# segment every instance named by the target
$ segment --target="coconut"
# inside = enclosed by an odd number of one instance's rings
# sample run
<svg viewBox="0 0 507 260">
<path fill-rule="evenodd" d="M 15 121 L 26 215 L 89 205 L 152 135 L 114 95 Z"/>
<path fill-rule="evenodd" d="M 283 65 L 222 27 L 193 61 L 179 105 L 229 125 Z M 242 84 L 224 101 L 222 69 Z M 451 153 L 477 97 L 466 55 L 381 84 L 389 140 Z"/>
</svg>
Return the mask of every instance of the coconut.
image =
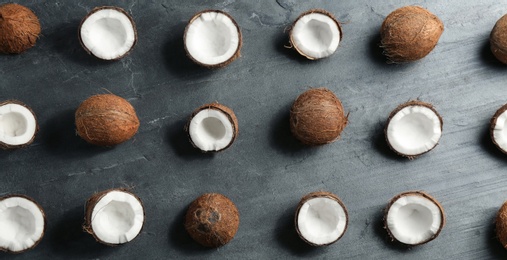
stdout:
<svg viewBox="0 0 507 260">
<path fill-rule="evenodd" d="M 0 103 L 0 147 L 4 149 L 10 149 L 26 147 L 34 141 L 36 133 L 38 132 L 38 123 L 35 114 L 32 109 L 22 102 L 15 100 L 9 100 Z"/>
<path fill-rule="evenodd" d="M 492 52 L 497 59 L 503 63 L 507 64 L 507 15 L 504 15 L 497 21 L 491 32 L 490 37 L 490 47 Z"/>
<path fill-rule="evenodd" d="M 41 241 L 45 231 L 46 221 L 43 209 L 32 199 L 24 195 L 11 195 L 0 198 L 0 251 L 4 251 L 12 253 L 21 253 L 33 248 Z"/>
<path fill-rule="evenodd" d="M 187 211 L 185 219 L 185 227 L 190 236 L 197 242 L 202 245 L 208 247 L 219 247 L 225 245 L 233 239 L 239 227 L 239 213 L 234 203 L 228 198 L 221 194 L 215 193 L 205 193 L 191 203 Z"/>
<path fill-rule="evenodd" d="M 431 104 L 416 100 L 413 100 L 400 105 L 390 114 L 385 130 L 385 137 L 390 148 L 399 155 L 412 159 L 418 156 L 428 152 L 435 148 L 439 141 L 442 134 L 443 122 L 441 117 Z"/>
<path fill-rule="evenodd" d="M 140 199 L 135 195 L 125 189 L 111 189 L 94 194 L 86 203 L 85 221 L 84 230 L 93 236 L 99 242 L 111 246 L 127 243 L 134 239 L 141 231 L 144 224 L 145 215 L 143 205 Z"/>
<path fill-rule="evenodd" d="M 394 11 L 387 16 L 381 27 L 381 46 L 384 50 L 384 53 L 391 62 L 398 63 L 408 62 L 418 60 L 429 54 L 435 47 L 444 29 L 443 23 L 439 18 L 422 7 L 416 6 L 405 6 Z"/>
<path fill-rule="evenodd" d="M 135 24 L 131 16 L 122 8 L 110 6 L 104 6 L 95 8 L 85 16 L 80 25 L 79 30 L 79 39 L 82 46 L 88 53 L 100 59 L 107 60 L 117 60 L 122 58 L 128 54 L 133 48 L 137 41 L 137 33 Z"/>
<path fill-rule="evenodd" d="M 348 121 L 348 115 L 346 116 L 341 102 L 330 89 L 322 88 L 315 88 L 302 93 L 295 101 L 292 106 L 290 113 L 290 128 L 293 135 L 304 144 L 311 145 L 320 145 L 330 143 L 338 139 L 341 133 L 346 126 Z"/>
<path fill-rule="evenodd" d="M 5 53 L 18 54 L 34 46 L 39 36 L 41 29 L 39 21 L 36 15 L 28 8 L 18 4 L 10 3 L 0 5 L 0 53 Z"/>
<path fill-rule="evenodd" d="M 493 142 L 502 152 L 507 154 L 507 112 L 506 114 L 507 108 L 507 103 L 497 110 L 491 120 L 490 125 L 490 135 Z"/>
<path fill-rule="evenodd" d="M 321 9 L 312 9 L 300 15 L 293 24 L 289 34 L 290 43 L 299 54 L 311 60 L 321 59 L 332 55 L 337 49 L 342 37 L 342 33 L 340 24 L 331 13 Z"/>
<path fill-rule="evenodd" d="M 242 44 L 242 35 L 239 27 L 235 20 L 227 13 L 219 10 L 206 10 L 198 13 L 193 16 L 186 27 L 184 34 L 184 46 L 188 57 L 197 64 L 209 68 L 217 68 L 226 66 L 240 56 L 240 51 Z"/>
<path fill-rule="evenodd" d="M 499 241 L 506 250 L 507 248 L 507 200 L 501 207 L 498 212 L 497 215 L 495 223 L 496 229 L 496 234 Z"/>
<path fill-rule="evenodd" d="M 296 231 L 302 240 L 313 246 L 320 246 L 329 245 L 339 240 L 344 234 L 348 226 L 348 214 L 345 206 L 338 196 L 329 192 L 320 191 L 310 193 L 304 196 L 299 203 L 296 211 L 295 220 Z"/>
<path fill-rule="evenodd" d="M 414 246 L 424 244 L 433 240 L 439 235 L 445 224 L 445 218 L 444 211 L 439 202 L 427 193 L 420 191 L 410 191 L 396 195 L 388 204 L 385 210 L 384 223 L 389 236 L 395 241 L 408 246 Z"/>
<path fill-rule="evenodd" d="M 75 121 L 77 134 L 87 142 L 95 145 L 104 146 L 111 146 L 119 144 L 126 141 L 134 136 L 138 129 L 140 124 L 135 111 L 131 104 L 126 100 L 118 96 L 111 94 L 95 95 L 82 102 L 75 114 Z"/>
<path fill-rule="evenodd" d="M 187 132 L 192 145 L 203 152 L 218 152 L 230 147 L 237 137 L 239 129 L 237 119 L 232 109 L 217 103 L 210 103 L 202 106 L 196 109 L 192 114 L 185 128 Z"/>
</svg>

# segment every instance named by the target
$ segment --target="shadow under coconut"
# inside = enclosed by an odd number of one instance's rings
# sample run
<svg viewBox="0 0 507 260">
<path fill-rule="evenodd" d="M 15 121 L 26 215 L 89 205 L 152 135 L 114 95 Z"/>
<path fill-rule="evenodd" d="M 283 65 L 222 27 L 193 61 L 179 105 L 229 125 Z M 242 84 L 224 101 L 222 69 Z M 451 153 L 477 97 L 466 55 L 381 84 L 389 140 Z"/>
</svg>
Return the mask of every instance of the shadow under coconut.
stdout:
<svg viewBox="0 0 507 260">
<path fill-rule="evenodd" d="M 197 160 L 210 159 L 214 158 L 215 154 L 214 152 L 206 153 L 202 152 L 198 149 L 192 146 L 189 139 L 188 135 L 185 129 L 185 125 L 187 124 L 187 119 L 183 120 L 179 120 L 174 123 L 166 128 L 167 133 L 167 138 L 171 148 L 172 148 L 176 155 L 184 159 L 191 160 Z"/>
<path fill-rule="evenodd" d="M 489 36 L 488 34 L 488 38 L 482 43 L 480 50 L 480 58 L 483 64 L 487 66 L 491 69 L 494 69 L 500 71 L 506 71 L 507 69 L 507 65 L 502 63 L 496 58 L 491 50 L 490 45 Z"/>
<path fill-rule="evenodd" d="M 492 257 L 496 259 L 507 259 L 507 250 L 505 250 L 499 241 L 496 234 L 496 223 L 495 225 L 497 214 L 499 208 L 492 208 L 491 211 L 491 216 L 488 223 L 490 223 L 487 227 L 487 232 L 484 233 L 488 236 L 485 239 Z"/>
<path fill-rule="evenodd" d="M 398 161 L 404 161 L 409 159 L 407 159 L 402 157 L 395 153 L 389 146 L 384 133 L 385 123 L 383 122 L 379 122 L 373 129 L 370 134 L 374 149 L 385 158 Z"/>
<path fill-rule="evenodd" d="M 501 151 L 493 142 L 490 133 L 490 129 L 489 122 L 483 129 L 481 132 L 481 136 L 477 139 L 480 140 L 480 146 L 491 156 L 499 160 L 507 162 L 507 155 L 502 152 Z"/>
<path fill-rule="evenodd" d="M 385 227 L 384 218 L 384 208 L 379 208 L 377 212 L 379 212 L 374 216 L 373 225 L 374 229 L 374 233 L 380 238 L 387 248 L 397 251 L 404 252 L 408 251 L 412 251 L 421 246 L 411 247 L 403 244 L 393 240 L 389 236 L 387 231 Z"/>
</svg>

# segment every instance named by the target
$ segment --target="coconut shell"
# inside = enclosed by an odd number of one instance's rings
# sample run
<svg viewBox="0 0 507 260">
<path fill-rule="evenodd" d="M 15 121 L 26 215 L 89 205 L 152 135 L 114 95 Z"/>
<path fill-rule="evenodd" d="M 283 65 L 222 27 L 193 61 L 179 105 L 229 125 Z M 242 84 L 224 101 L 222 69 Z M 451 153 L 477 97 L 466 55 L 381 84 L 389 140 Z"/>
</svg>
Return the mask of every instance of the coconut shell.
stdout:
<svg viewBox="0 0 507 260">
<path fill-rule="evenodd" d="M 384 53 L 391 62 L 398 63 L 408 62 L 418 60 L 429 54 L 435 47 L 444 29 L 443 23 L 438 17 L 422 7 L 416 6 L 405 6 L 394 11 L 387 16 L 381 27 L 381 46 L 384 50 Z"/>
<path fill-rule="evenodd" d="M 495 223 L 496 229 L 496 234 L 499 241 L 506 250 L 507 248 L 507 200 L 501 207 L 498 212 L 497 215 Z"/>
<path fill-rule="evenodd" d="M 17 104 L 22 106 L 29 110 L 34 117 L 35 119 L 36 128 L 34 133 L 31 139 L 27 142 L 23 144 L 17 145 L 10 145 L 0 141 L 0 148 L 5 149 L 3 150 L 14 149 L 23 148 L 28 146 L 34 142 L 35 138 L 35 137 L 39 130 L 39 126 L 36 115 L 32 109 L 24 103 L 20 101 L 16 100 L 8 100 L 6 101 L 0 102 L 0 107 L 9 104 Z"/>
<path fill-rule="evenodd" d="M 184 48 L 187 56 L 196 64 L 203 67 L 211 69 L 220 68 L 225 67 L 235 60 L 241 56 L 240 51 L 243 43 L 242 34 L 239 26 L 230 14 L 220 10 L 204 10 L 195 14 L 189 21 L 185 29 L 183 38 Z M 220 13 L 226 16 L 231 19 L 232 23 L 234 24 L 237 29 L 239 40 L 238 46 L 233 56 L 227 60 L 221 63 L 213 65 L 206 64 L 202 63 L 194 58 L 192 56 L 189 52 L 186 45 L 186 41 L 187 33 L 191 23 L 198 19 L 202 14 L 208 12 L 215 12 Z"/>
<path fill-rule="evenodd" d="M 507 15 L 504 15 L 497 21 L 491 32 L 490 37 L 490 47 L 492 52 L 497 59 L 503 63 L 507 65 Z"/>
<path fill-rule="evenodd" d="M 417 100 L 412 100 L 398 106 L 396 109 L 391 112 L 388 118 L 384 131 L 385 139 L 390 149 L 399 155 L 407 158 L 411 160 L 415 159 L 419 156 L 428 152 L 434 149 L 438 144 L 436 145 L 432 148 L 425 152 L 415 155 L 407 155 L 399 152 L 393 148 L 389 142 L 389 140 L 387 134 L 387 129 L 390 122 L 393 117 L 401 110 L 406 107 L 413 106 L 421 106 L 426 107 L 432 110 L 438 117 L 440 121 L 441 130 L 443 130 L 443 120 L 439 113 L 436 111 L 432 104 L 424 102 Z"/>
<path fill-rule="evenodd" d="M 221 194 L 215 193 L 205 193 L 191 203 L 186 214 L 185 221 L 185 227 L 190 236 L 197 242 L 202 245 L 208 247 L 219 247 L 225 245 L 233 239 L 239 227 L 239 213 L 234 203 L 228 198 Z"/>
<path fill-rule="evenodd" d="M 332 244 L 339 240 L 345 234 L 348 227 L 348 212 L 344 204 L 338 196 L 332 193 L 324 191 L 316 191 L 318 192 L 313 192 L 309 193 L 304 196 L 303 196 L 298 205 L 297 208 L 295 215 L 295 225 L 296 231 L 300 238 L 308 244 L 312 246 L 324 246 Z M 331 199 L 339 203 L 342 208 L 344 209 L 346 217 L 346 221 L 345 228 L 343 232 L 340 237 L 339 237 L 334 241 L 330 243 L 321 245 L 317 244 L 315 244 L 305 239 L 303 235 L 301 233 L 298 227 L 298 217 L 301 207 L 309 200 L 313 199 L 316 198 L 326 198 Z"/>
<path fill-rule="evenodd" d="M 330 143 L 338 139 L 341 133 L 348 123 L 348 115 L 346 116 L 341 102 L 330 89 L 322 88 L 314 88 L 305 92 L 298 97 L 293 104 L 290 113 L 290 128 L 293 135 L 304 144 L 311 145 L 321 145 Z"/>
<path fill-rule="evenodd" d="M 409 247 L 414 246 L 425 244 L 435 239 L 440 233 L 445 225 L 446 221 L 444 210 L 441 204 L 434 198 L 428 194 L 422 191 L 408 191 L 399 194 L 392 198 L 389 202 L 387 206 L 384 211 L 384 227 L 387 231 L 388 234 L 391 239 L 391 241 L 395 241 L 401 244 Z M 432 237 L 427 240 L 417 244 L 411 245 L 413 244 L 406 244 L 401 242 L 396 239 L 389 229 L 387 223 L 387 218 L 388 212 L 391 206 L 400 198 L 405 196 L 409 196 L 413 195 L 423 197 L 433 202 L 439 208 L 442 221 L 438 230 Z"/>
<path fill-rule="evenodd" d="M 40 211 L 42 215 L 44 220 L 44 224 L 43 231 L 39 240 L 35 242 L 32 246 L 26 249 L 19 251 L 10 251 L 10 250 L 6 248 L 0 247 L 0 251 L 6 252 L 14 254 L 19 254 L 25 252 L 34 248 L 40 243 L 45 234 L 46 227 L 47 223 L 46 217 L 44 211 L 40 205 L 32 198 L 25 195 L 17 194 L 11 194 L 13 195 L 8 195 L 0 198 L 0 201 L 2 201 L 9 198 L 15 197 L 19 197 L 24 198 L 32 202 L 37 206 Z"/>
<path fill-rule="evenodd" d="M 118 96 L 111 94 L 102 94 L 92 96 L 83 102 L 78 108 L 75 114 L 75 121 L 77 134 L 87 142 L 95 145 L 104 146 L 113 146 L 126 141 L 134 136 L 140 125 L 139 120 L 133 107 L 128 101 Z"/>
<path fill-rule="evenodd" d="M 0 53 L 17 54 L 22 52 L 34 46 L 41 32 L 41 27 L 37 16 L 28 8 L 18 4 L 10 3 L 6 4 L 0 5 Z"/>
<path fill-rule="evenodd" d="M 491 118 L 490 125 L 490 136 L 492 141 L 497 148 L 502 152 L 506 154 L 507 154 L 507 151 L 503 150 L 496 141 L 494 137 L 494 132 L 495 126 L 497 122 L 497 118 L 507 110 L 507 104 L 505 104 L 497 110 L 493 117 Z"/>
<path fill-rule="evenodd" d="M 239 133 L 239 126 L 237 118 L 235 114 L 232 109 L 224 105 L 215 102 L 215 103 L 206 104 L 194 110 L 186 124 L 184 129 L 187 133 L 190 142 L 192 146 L 200 150 L 193 142 L 191 137 L 189 133 L 189 127 L 192 120 L 200 111 L 207 109 L 212 109 L 220 111 L 224 113 L 232 124 L 233 128 L 233 137 L 231 141 L 227 146 L 220 150 L 216 151 L 205 151 L 201 150 L 203 152 L 219 152 L 224 150 L 228 148 L 233 144 L 237 137 Z"/>
<path fill-rule="evenodd" d="M 138 200 L 142 207 L 145 208 L 140 198 L 134 194 L 128 189 L 124 188 L 116 188 L 114 189 L 110 189 L 100 192 L 96 193 L 90 197 L 87 201 L 85 205 L 85 221 L 83 225 L 83 229 L 85 232 L 90 234 L 94 237 L 96 241 L 108 246 L 116 246 L 120 244 L 113 244 L 105 242 L 99 239 L 94 232 L 92 226 L 92 214 L 95 207 L 98 202 L 106 195 L 111 192 L 116 191 L 127 193 L 131 195 Z M 141 229 L 144 228 L 144 221 Z"/>
</svg>

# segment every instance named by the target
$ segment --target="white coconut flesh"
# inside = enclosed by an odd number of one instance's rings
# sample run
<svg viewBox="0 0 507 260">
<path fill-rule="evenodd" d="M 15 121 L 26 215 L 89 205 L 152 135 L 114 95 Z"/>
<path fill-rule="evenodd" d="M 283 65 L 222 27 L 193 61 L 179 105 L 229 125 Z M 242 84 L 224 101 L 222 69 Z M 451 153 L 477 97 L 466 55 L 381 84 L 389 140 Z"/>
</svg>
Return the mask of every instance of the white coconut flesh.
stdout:
<svg viewBox="0 0 507 260">
<path fill-rule="evenodd" d="M 12 252 L 19 252 L 31 248 L 43 237 L 45 224 L 44 216 L 40 208 L 32 201 L 22 197 L 13 196 L 0 201 L 0 247 Z"/>
<path fill-rule="evenodd" d="M 106 8 L 97 11 L 88 16 L 82 24 L 80 31 L 81 40 L 84 46 L 95 56 L 101 59 L 108 60 L 116 59 L 124 55 L 131 50 L 136 40 L 135 26 L 126 14 L 118 10 L 110 8 Z"/>
<path fill-rule="evenodd" d="M 141 231 L 144 221 L 144 210 L 140 201 L 131 194 L 120 191 L 111 191 L 102 197 L 95 205 L 91 215 L 92 219 L 90 224 L 95 235 L 100 241 L 111 244 L 120 244 L 128 242 L 135 238 Z"/>
<path fill-rule="evenodd" d="M 394 238 L 402 243 L 410 245 L 414 245 L 426 242 L 437 234 L 441 228 L 442 220 L 442 214 L 439 207 L 430 199 L 416 195 L 407 195 L 401 197 L 394 202 L 389 209 L 386 219 L 387 227 Z"/>
<path fill-rule="evenodd" d="M 195 60 L 205 65 L 217 65 L 225 62 L 232 58 L 237 52 L 240 42 L 240 36 L 238 27 L 229 16 L 219 12 L 210 11 L 202 13 L 195 19 L 192 20 L 188 26 L 185 37 L 185 46 L 190 56 Z"/>
<path fill-rule="evenodd" d="M 299 18 L 296 22 L 291 32 L 291 37 L 294 47 L 296 48 L 306 56 L 316 59 L 327 57 L 333 54 L 336 50 L 339 44 L 341 37 L 341 33 L 335 20 L 327 15 L 319 13 L 310 13 Z"/>
<path fill-rule="evenodd" d="M 442 128 L 439 116 L 431 109 L 424 106 L 415 105 L 413 106 L 407 106 L 396 113 L 389 121 L 387 129 L 387 139 L 392 148 L 401 154 L 407 155 L 409 156 L 422 154 L 432 149 L 437 145 L 442 133 L 441 128 Z"/>
<path fill-rule="evenodd" d="M 37 128 L 37 124 L 36 119 L 32 112 L 27 108 L 25 106 L 13 103 L 8 103 L 0 106 L 0 142 L 13 146 L 26 144 L 31 140 L 35 134 Z"/>
<path fill-rule="evenodd" d="M 496 143 L 501 150 L 506 151 L 507 151 L 507 110 L 506 110 L 497 117 L 495 123 L 493 130 L 493 138 Z"/>
<path fill-rule="evenodd" d="M 347 222 L 347 217 L 344 207 L 335 200 L 324 197 L 312 198 L 304 203 L 299 210 L 297 218 L 297 227 L 302 237 L 311 243 L 317 245 L 325 245 L 334 242 L 341 237 L 345 230 Z"/>
<path fill-rule="evenodd" d="M 189 127 L 189 135 L 194 145 L 202 151 L 218 151 L 227 147 L 234 139 L 234 129 L 233 122 L 231 122 L 229 116 L 225 113 L 216 109 L 203 109 L 196 114 L 191 120 Z"/>
</svg>

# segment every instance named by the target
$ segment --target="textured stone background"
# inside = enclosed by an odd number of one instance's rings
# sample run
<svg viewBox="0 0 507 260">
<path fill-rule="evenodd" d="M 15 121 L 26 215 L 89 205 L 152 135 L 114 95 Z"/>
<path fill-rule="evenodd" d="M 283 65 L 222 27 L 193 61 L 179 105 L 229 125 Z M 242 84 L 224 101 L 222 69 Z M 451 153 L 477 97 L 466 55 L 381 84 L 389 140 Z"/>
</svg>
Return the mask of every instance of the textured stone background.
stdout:
<svg viewBox="0 0 507 260">
<path fill-rule="evenodd" d="M 39 119 L 41 130 L 34 144 L 26 150 L 0 151 L 0 195 L 20 193 L 32 196 L 45 208 L 48 222 L 46 235 L 38 247 L 21 255 L 11 256 L 0 252 L 0 258 L 19 259 L 164 259 L 173 258 L 286 259 L 293 258 L 370 259 L 499 259 L 507 256 L 495 238 L 493 221 L 497 210 L 507 197 L 507 157 L 496 150 L 488 136 L 488 121 L 495 111 L 506 102 L 507 67 L 496 62 L 489 50 L 488 37 L 493 25 L 507 10 L 504 1 L 417 1 L 443 19 L 445 30 L 436 49 L 422 61 L 404 65 L 387 65 L 377 46 L 379 28 L 385 16 L 398 7 L 415 3 L 410 1 L 243 0 L 211 1 L 148 0 L 138 1 L 33 0 L 18 2 L 32 8 L 42 21 L 43 35 L 34 48 L 21 55 L 0 57 L 0 100 L 18 98 L 33 107 Z M 92 193 L 114 187 L 130 187 L 146 204 L 146 221 L 144 231 L 131 243 L 113 248 L 100 245 L 81 230 L 84 203 Z M 196 67 L 184 56 L 182 34 L 187 21 L 194 13 L 209 8 L 226 10 L 238 21 L 244 36 L 243 56 L 226 68 L 212 71 Z M 426 191 L 435 196 L 445 207 L 448 223 L 438 239 L 426 245 L 408 250 L 389 243 L 381 222 L 383 208 L 391 197 L 400 192 L 413 189 Z M 350 123 L 339 142 L 317 148 L 304 148 L 291 137 L 288 126 L 288 112 L 292 101 L 309 86 L 326 86 L 337 94 L 350 114 Z M 90 146 L 74 134 L 73 113 L 81 101 L 94 94 L 112 92 L 129 100 L 137 110 L 142 124 L 134 140 L 110 149 Z M 388 113 L 399 104 L 414 98 L 433 103 L 444 118 L 444 136 L 435 150 L 413 161 L 400 158 L 387 149 L 382 132 Z M 139 40 L 132 54 L 117 62 L 102 62 L 86 54 L 78 43 L 77 30 L 80 21 L 93 7 L 106 4 L 121 6 L 131 13 L 137 25 Z M 349 210 L 350 224 L 346 234 L 338 243 L 324 248 L 310 248 L 301 242 L 293 229 L 293 216 L 296 204 L 305 193 L 322 189 L 332 191 L 341 197 Z M 183 216 L 189 203 L 203 192 L 221 192 L 236 202 L 241 214 L 241 224 L 235 240 L 220 249 L 204 249 L 192 241 L 182 227 Z M 344 38 L 336 55 L 322 61 L 310 62 L 283 47 L 287 42 L 286 27 L 302 12 L 315 7 L 330 10 L 343 24 Z M 206 102 L 218 101 L 234 109 L 241 125 L 239 138 L 230 149 L 214 156 L 200 154 L 190 147 L 182 128 L 192 110 Z"/>
</svg>

